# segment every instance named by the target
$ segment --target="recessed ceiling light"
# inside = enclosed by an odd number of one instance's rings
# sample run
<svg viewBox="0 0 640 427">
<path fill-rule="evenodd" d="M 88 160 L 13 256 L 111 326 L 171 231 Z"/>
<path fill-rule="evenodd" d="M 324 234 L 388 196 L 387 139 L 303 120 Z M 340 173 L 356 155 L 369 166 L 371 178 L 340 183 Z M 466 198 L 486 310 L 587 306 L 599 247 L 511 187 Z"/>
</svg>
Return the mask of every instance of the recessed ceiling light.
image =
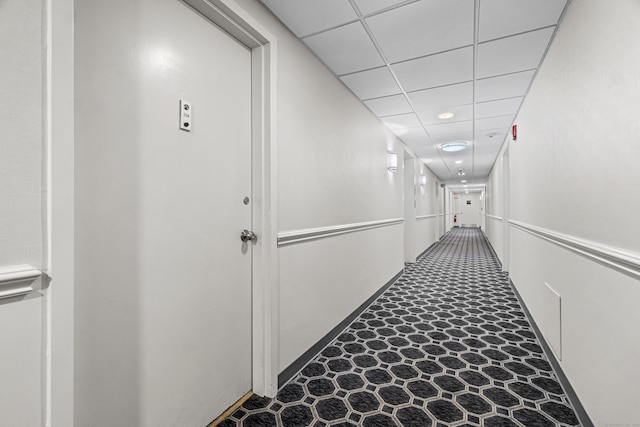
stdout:
<svg viewBox="0 0 640 427">
<path fill-rule="evenodd" d="M 467 180 L 461 180 L 461 183 L 467 183 Z"/>
<path fill-rule="evenodd" d="M 461 164 L 464 162 L 461 160 L 457 160 L 453 163 L 457 164 Z"/>
<path fill-rule="evenodd" d="M 441 145 L 441 149 L 446 152 L 455 152 L 463 150 L 467 147 L 467 142 L 461 141 L 462 142 L 458 142 L 446 143 Z"/>
<path fill-rule="evenodd" d="M 445 112 L 438 115 L 438 118 L 441 119 L 449 119 L 454 117 L 454 114 L 449 112 Z"/>
</svg>

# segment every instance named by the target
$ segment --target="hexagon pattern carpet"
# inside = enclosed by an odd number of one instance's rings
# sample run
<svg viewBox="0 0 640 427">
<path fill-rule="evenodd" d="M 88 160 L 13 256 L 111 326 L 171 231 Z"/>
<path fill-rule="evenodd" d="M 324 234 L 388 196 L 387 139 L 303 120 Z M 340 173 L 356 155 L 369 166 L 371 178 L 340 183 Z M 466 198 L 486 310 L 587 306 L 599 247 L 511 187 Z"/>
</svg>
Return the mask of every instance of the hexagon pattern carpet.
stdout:
<svg viewBox="0 0 640 427">
<path fill-rule="evenodd" d="M 578 426 L 579 421 L 526 315 L 482 232 L 474 228 L 455 228 L 414 264 L 407 265 L 404 274 L 279 391 L 276 400 L 253 396 L 220 425 L 224 427 L 274 426 L 295 427 L 353 426 L 376 427 L 480 426 L 493 427 L 520 426 Z"/>
</svg>

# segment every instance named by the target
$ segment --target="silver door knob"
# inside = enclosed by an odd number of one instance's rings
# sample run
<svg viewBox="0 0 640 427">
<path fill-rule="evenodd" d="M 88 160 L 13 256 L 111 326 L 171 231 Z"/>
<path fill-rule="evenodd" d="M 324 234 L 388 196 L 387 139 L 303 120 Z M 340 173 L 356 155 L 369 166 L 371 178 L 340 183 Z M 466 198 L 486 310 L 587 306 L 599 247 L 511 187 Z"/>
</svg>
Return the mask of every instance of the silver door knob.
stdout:
<svg viewBox="0 0 640 427">
<path fill-rule="evenodd" d="M 257 240 L 257 236 L 251 231 L 245 229 L 245 230 L 242 231 L 240 237 L 243 242 L 252 241 L 253 241 Z"/>
</svg>

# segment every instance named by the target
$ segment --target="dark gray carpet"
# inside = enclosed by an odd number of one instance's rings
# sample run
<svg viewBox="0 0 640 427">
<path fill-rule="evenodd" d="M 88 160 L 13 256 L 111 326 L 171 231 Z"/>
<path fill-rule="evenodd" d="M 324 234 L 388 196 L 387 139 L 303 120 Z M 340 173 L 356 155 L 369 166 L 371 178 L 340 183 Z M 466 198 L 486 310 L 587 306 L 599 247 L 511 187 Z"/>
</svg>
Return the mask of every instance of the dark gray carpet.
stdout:
<svg viewBox="0 0 640 427">
<path fill-rule="evenodd" d="M 375 427 L 398 426 L 482 426 L 491 427 L 514 426 L 577 426 L 579 421 L 509 283 L 507 274 L 503 273 L 480 229 L 456 228 L 414 265 L 408 265 L 405 274 L 373 303 L 367 310 L 280 390 L 276 400 L 253 396 L 220 426 L 296 426 L 356 426 Z"/>
</svg>

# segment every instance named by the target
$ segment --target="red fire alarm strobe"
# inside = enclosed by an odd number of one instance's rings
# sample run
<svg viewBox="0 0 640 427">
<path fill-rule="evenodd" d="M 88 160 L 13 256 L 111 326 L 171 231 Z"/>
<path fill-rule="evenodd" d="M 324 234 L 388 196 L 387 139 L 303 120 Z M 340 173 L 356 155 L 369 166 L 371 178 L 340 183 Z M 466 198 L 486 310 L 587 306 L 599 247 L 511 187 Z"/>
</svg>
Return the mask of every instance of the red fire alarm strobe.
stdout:
<svg viewBox="0 0 640 427">
<path fill-rule="evenodd" d="M 512 136 L 514 141 L 517 140 L 517 125 L 513 125 L 512 128 Z"/>
</svg>

